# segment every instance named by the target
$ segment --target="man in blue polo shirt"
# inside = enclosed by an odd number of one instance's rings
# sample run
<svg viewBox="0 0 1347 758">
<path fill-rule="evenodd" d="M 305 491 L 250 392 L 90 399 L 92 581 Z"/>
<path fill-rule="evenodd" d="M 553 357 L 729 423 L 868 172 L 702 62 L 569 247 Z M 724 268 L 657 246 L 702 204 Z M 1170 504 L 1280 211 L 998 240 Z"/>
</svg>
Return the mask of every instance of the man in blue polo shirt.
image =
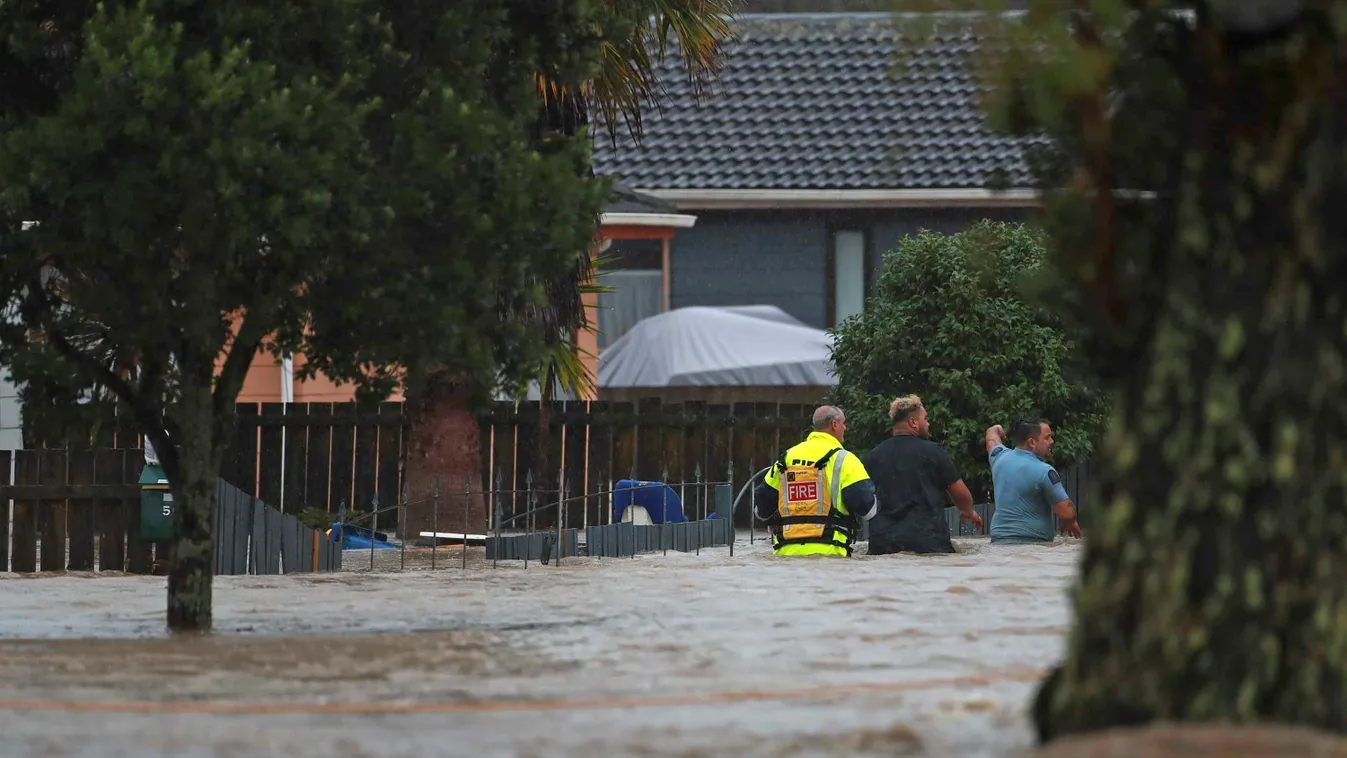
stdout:
<svg viewBox="0 0 1347 758">
<path fill-rule="evenodd" d="M 1006 544 L 1033 544 L 1053 541 L 1052 515 L 1057 515 L 1063 534 L 1078 538 L 1082 536 L 1075 508 L 1062 484 L 1060 475 L 1045 459 L 1049 458 L 1054 441 L 1050 423 L 1039 419 L 1016 421 L 1012 426 L 1013 449 L 1007 448 L 1005 431 L 999 424 L 988 429 L 985 438 L 993 479 L 995 508 L 990 529 L 991 542 Z"/>
</svg>

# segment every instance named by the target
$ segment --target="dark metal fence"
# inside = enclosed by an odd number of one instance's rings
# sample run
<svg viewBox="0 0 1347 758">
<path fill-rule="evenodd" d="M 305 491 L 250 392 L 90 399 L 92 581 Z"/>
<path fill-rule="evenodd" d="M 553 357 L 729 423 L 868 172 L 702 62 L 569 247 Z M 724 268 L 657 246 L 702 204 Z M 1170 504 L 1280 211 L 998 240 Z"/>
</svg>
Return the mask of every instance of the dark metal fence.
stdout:
<svg viewBox="0 0 1347 758">
<path fill-rule="evenodd" d="M 516 477 L 498 468 L 491 488 L 438 494 L 414 504 L 431 506 L 429 530 L 410 530 L 394 545 L 378 530 L 404 523 L 409 497 L 381 505 L 376 491 L 365 513 L 347 513 L 344 500 L 331 520 L 344 523 L 354 537 L 369 533 L 369 568 L 405 569 L 408 548 L 435 567 L 449 559 L 442 546 L 467 546 L 452 557 L 466 568 L 470 553 L 495 565 L 501 561 L 558 562 L 573 556 L 625 557 L 653 550 L 698 551 L 704 547 L 734 547 L 732 522 L 747 530 L 750 544 L 767 537 L 760 522 L 750 517 L 756 456 L 741 470 L 728 463 L 723 478 L 704 481 L 703 469 L 695 462 L 688 477 L 673 476 L 666 468 L 654 483 L 635 479 L 634 471 L 625 485 L 608 477 L 576 487 L 563 475 L 561 491 L 538 488 L 531 473 L 525 471 L 521 487 L 511 487 Z M 170 559 L 168 545 L 141 540 L 139 474 L 144 462 L 141 449 L 127 448 L 107 450 L 44 450 L 0 451 L 0 572 L 119 571 L 150 574 Z M 355 539 L 330 542 L 325 527 L 312 528 L 231 483 L 222 485 L 215 538 L 217 574 L 339 570 Z M 668 497 L 642 505 L 653 523 L 624 525 L 613 503 L 640 490 L 656 488 Z M 1088 461 L 1063 472 L 1064 486 L 1081 512 L 1088 515 Z M 980 531 L 959 522 L 956 510 L 947 510 L 952 535 L 986 535 L 995 509 L 988 501 L 977 507 L 985 523 Z M 377 552 L 401 549 L 396 561 L 375 561 Z M 678 514 L 664 513 L 663 506 L 671 501 L 679 504 Z M 471 496 L 479 506 L 463 507 Z"/>
<path fill-rule="evenodd" d="M 643 552 L 676 551 L 700 553 L 701 548 L 726 547 L 733 554 L 735 531 L 732 521 L 733 501 L 730 482 L 675 483 L 634 481 L 606 490 L 570 495 L 568 489 L 547 491 L 537 489 L 472 491 L 459 496 L 479 496 L 491 506 L 483 523 L 474 526 L 468 519 L 468 510 L 457 506 L 448 495 L 441 497 L 437 487 L 429 500 L 413 502 L 406 495 L 398 505 L 379 506 L 376 501 L 369 511 L 348 515 L 344 509 L 338 514 L 343 532 L 360 537 L 361 548 L 348 550 L 367 551 L 369 569 L 405 569 L 409 566 L 434 568 L 455 565 L 466 569 L 470 558 L 497 566 L 504 560 L 560 565 L 565 558 L 580 556 L 600 558 L 631 557 Z M 402 514 L 410 507 L 430 505 L 432 528 L 394 543 L 380 529 L 380 522 L 408 523 Z M 578 501 L 582 507 L 576 511 L 594 515 L 599 523 L 567 524 L 567 515 Z M 443 508 L 456 518 L 441 518 Z M 541 520 L 548 528 L 534 528 Z M 360 565 L 362 558 L 348 565 Z"/>
</svg>

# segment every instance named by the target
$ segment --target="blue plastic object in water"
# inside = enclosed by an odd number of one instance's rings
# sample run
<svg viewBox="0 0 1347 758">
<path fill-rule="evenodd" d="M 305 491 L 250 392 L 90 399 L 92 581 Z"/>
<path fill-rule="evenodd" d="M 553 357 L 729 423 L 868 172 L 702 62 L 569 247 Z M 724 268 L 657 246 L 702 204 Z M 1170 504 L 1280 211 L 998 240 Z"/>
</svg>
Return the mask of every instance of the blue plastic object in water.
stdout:
<svg viewBox="0 0 1347 758">
<path fill-rule="evenodd" d="M 663 482 L 656 482 L 636 480 L 619 480 L 614 487 L 613 499 L 614 521 L 621 522 L 625 509 L 629 506 L 634 505 L 644 507 L 653 524 L 672 523 L 683 523 L 689 521 L 684 514 L 681 500 L 676 490 Z"/>
<path fill-rule="evenodd" d="M 328 533 L 329 541 L 340 542 L 343 549 L 370 549 L 372 544 L 375 549 L 394 549 L 398 547 L 386 541 L 387 535 L 381 532 L 375 532 L 366 528 L 334 522 Z"/>
</svg>

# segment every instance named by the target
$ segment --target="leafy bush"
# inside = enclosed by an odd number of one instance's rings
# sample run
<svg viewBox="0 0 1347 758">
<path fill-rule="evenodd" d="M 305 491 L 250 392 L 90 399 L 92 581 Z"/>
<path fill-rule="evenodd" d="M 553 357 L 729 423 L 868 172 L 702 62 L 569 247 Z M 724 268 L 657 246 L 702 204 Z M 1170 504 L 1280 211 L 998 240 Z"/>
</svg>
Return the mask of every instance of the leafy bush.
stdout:
<svg viewBox="0 0 1347 758">
<path fill-rule="evenodd" d="M 839 381 L 829 398 L 848 413 L 848 448 L 864 451 L 889 436 L 892 426 L 886 411 L 894 396 L 916 393 L 928 410 L 932 436 L 948 450 L 975 495 L 991 489 L 983 439 L 985 429 L 995 423 L 1007 425 L 1020 416 L 1041 416 L 1052 422 L 1055 433 L 1054 463 L 1062 468 L 1089 455 L 1105 421 L 1106 404 L 1081 365 L 1075 339 L 1047 306 L 1056 276 L 1047 264 L 1043 236 L 1032 227 L 984 221 L 952 236 L 926 232 L 907 238 L 883 259 L 877 285 L 863 313 L 849 318 L 837 327 L 833 357 Z"/>
</svg>

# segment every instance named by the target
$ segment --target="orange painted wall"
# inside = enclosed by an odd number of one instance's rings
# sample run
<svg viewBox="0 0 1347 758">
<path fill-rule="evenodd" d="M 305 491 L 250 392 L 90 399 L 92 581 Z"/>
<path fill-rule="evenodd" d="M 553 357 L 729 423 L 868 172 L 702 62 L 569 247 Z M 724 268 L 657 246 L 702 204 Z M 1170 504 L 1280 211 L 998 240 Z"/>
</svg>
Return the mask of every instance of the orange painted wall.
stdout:
<svg viewBox="0 0 1347 758">
<path fill-rule="evenodd" d="M 238 397 L 238 402 L 257 403 L 275 403 L 281 401 L 281 368 L 278 360 L 265 351 L 258 354 L 245 377 L 243 387 Z M 217 371 L 222 367 L 223 360 L 217 362 Z"/>
<path fill-rule="evenodd" d="M 581 363 L 585 366 L 590 375 L 597 383 L 597 335 L 592 331 L 584 331 L 577 336 L 577 346 L 580 350 Z M 597 328 L 598 308 L 598 296 L 595 292 L 581 296 L 590 322 Z M 596 400 L 596 393 L 589 393 L 595 396 L 580 398 L 584 400 Z"/>
<path fill-rule="evenodd" d="M 255 359 L 246 377 L 238 401 L 253 403 L 281 403 L 282 363 L 268 352 L 262 350 Z M 323 375 L 303 382 L 296 379 L 294 389 L 294 402 L 349 402 L 354 400 L 355 389 L 353 385 L 339 385 Z M 616 239 L 667 239 L 673 237 L 673 228 L 654 227 L 610 226 L 602 230 L 602 237 Z M 579 347 L 589 355 L 582 352 L 581 359 L 592 375 L 597 379 L 597 337 L 591 333 L 582 333 L 578 338 Z M 592 324 L 597 322 L 598 296 L 591 294 L 583 297 Z M 300 355 L 293 360 L 296 374 L 304 361 L 304 356 Z M 403 401 L 403 394 L 397 391 L 389 401 Z M 217 372 L 224 361 L 220 358 L 217 362 Z M 595 397 L 584 398 L 592 401 Z"/>
<path fill-rule="evenodd" d="M 281 361 L 266 351 L 261 351 L 254 360 L 238 398 L 238 402 L 257 403 L 277 403 L 282 401 L 282 391 L 283 373 Z M 293 402 L 350 402 L 354 400 L 355 386 L 350 384 L 340 385 L 322 374 L 307 380 L 294 379 Z M 293 360 L 296 376 L 305 361 L 305 357 L 300 355 Z M 390 396 L 389 401 L 403 401 L 403 394 L 399 391 Z M 221 362 L 217 363 L 217 370 Z"/>
</svg>

